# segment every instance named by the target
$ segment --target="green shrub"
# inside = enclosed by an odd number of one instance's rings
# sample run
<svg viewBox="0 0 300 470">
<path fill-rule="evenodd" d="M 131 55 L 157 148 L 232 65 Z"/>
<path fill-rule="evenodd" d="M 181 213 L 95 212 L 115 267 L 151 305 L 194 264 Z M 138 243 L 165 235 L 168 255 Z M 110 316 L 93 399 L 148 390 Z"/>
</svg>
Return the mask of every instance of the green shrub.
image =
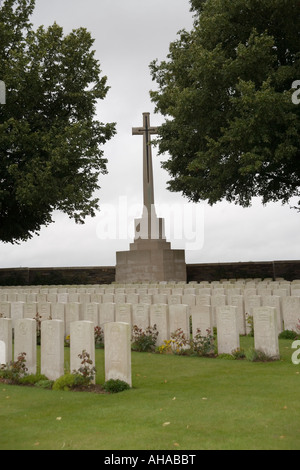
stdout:
<svg viewBox="0 0 300 470">
<path fill-rule="evenodd" d="M 130 385 L 126 382 L 118 379 L 110 379 L 104 383 L 103 388 L 106 392 L 111 393 L 116 393 L 121 392 L 125 390 L 129 390 L 130 389 Z"/>
<path fill-rule="evenodd" d="M 217 357 L 217 359 L 235 360 L 234 356 L 230 354 L 224 353 L 220 354 Z"/>
<path fill-rule="evenodd" d="M 19 384 L 21 379 L 27 376 L 28 369 L 26 366 L 26 353 L 20 353 L 16 361 L 12 361 L 8 364 L 4 365 L 1 366 L 0 373 L 0 377 L 10 380 L 12 384 Z"/>
<path fill-rule="evenodd" d="M 279 338 L 282 339 L 294 339 L 298 338 L 298 333 L 292 330 L 284 330 L 279 334 Z"/>
<path fill-rule="evenodd" d="M 93 362 L 90 357 L 90 354 L 85 351 L 87 350 L 83 350 L 81 354 L 77 355 L 81 360 L 81 366 L 78 370 L 74 370 L 72 374 L 76 376 L 75 385 L 84 385 L 88 386 L 94 379 L 96 375 L 96 369 L 93 365 Z"/>
<path fill-rule="evenodd" d="M 54 381 L 46 379 L 47 380 L 41 380 L 35 383 L 35 386 L 40 388 L 47 389 L 52 389 Z"/>
<path fill-rule="evenodd" d="M 39 374 L 31 374 L 21 378 L 19 382 L 24 385 L 34 385 L 38 382 L 44 380 L 48 380 L 48 379 L 45 375 Z"/>
<path fill-rule="evenodd" d="M 174 354 L 182 355 L 186 355 L 190 354 L 191 350 L 190 352 L 191 345 L 189 340 L 186 336 L 184 332 L 181 328 L 179 328 L 175 331 L 170 334 L 171 340 L 171 347 Z"/>
<path fill-rule="evenodd" d="M 273 361 L 274 359 L 263 352 L 254 348 L 250 348 L 246 353 L 246 359 L 251 362 L 266 362 Z"/>
<path fill-rule="evenodd" d="M 134 325 L 132 331 L 132 350 L 139 352 L 150 352 L 154 351 L 158 335 L 157 326 L 149 327 L 144 331 L 136 325 Z"/>
<path fill-rule="evenodd" d="M 232 351 L 232 356 L 233 354 L 234 359 L 244 359 L 246 356 L 244 349 L 240 348 L 238 348 Z"/>
<path fill-rule="evenodd" d="M 210 356 L 214 355 L 215 351 L 215 339 L 214 335 L 211 334 L 211 330 L 207 328 L 206 332 L 207 334 L 203 336 L 200 329 L 197 329 L 196 334 L 192 341 L 191 342 L 191 348 L 194 355 L 201 356 Z"/>
<path fill-rule="evenodd" d="M 248 325 L 250 329 L 249 334 L 248 332 L 248 336 L 253 337 L 254 337 L 254 321 L 253 316 L 248 314 L 247 312 L 246 315 L 246 322 Z"/>
<path fill-rule="evenodd" d="M 74 374 L 71 373 L 67 373 L 57 379 L 54 383 L 52 389 L 56 391 L 68 391 L 75 387 L 78 383 L 79 377 Z"/>
</svg>

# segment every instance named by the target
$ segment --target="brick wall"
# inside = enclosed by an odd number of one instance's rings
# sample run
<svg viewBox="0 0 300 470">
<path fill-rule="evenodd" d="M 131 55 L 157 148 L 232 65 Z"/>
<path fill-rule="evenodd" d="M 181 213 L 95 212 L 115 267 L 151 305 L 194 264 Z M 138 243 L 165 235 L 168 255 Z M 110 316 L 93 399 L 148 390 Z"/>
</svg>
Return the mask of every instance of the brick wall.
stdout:
<svg viewBox="0 0 300 470">
<path fill-rule="evenodd" d="M 109 284 L 115 281 L 115 267 L 71 267 L 69 268 L 26 268 L 4 269 L 0 269 L 0 285 L 48 285 L 71 284 Z"/>
<path fill-rule="evenodd" d="M 272 278 L 281 277 L 289 281 L 296 279 L 300 279 L 300 260 L 296 261 L 279 261 L 257 262 L 220 263 L 215 263 L 195 264 L 187 265 L 187 277 L 188 281 L 209 281 L 234 278 Z"/>
<path fill-rule="evenodd" d="M 10 268 L 0 269 L 0 285 L 47 285 L 70 284 L 109 284 L 115 281 L 115 267 L 70 267 L 68 268 Z M 198 282 L 203 281 L 209 281 L 234 278 L 272 278 L 281 277 L 291 281 L 295 279 L 300 279 L 300 260 L 296 261 L 241 262 L 237 263 L 217 263 L 191 264 L 187 265 L 187 282 L 194 281 Z"/>
</svg>

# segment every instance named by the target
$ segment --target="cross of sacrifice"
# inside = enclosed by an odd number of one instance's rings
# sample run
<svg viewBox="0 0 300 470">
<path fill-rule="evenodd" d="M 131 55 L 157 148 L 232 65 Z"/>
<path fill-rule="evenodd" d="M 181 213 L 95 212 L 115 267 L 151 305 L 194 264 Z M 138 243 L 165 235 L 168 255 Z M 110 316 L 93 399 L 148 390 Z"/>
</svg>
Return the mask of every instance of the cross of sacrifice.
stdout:
<svg viewBox="0 0 300 470">
<path fill-rule="evenodd" d="M 143 127 L 136 127 L 132 129 L 132 135 L 143 135 L 143 184 L 144 206 L 147 210 L 149 215 L 153 209 L 154 207 L 154 195 L 153 172 L 152 159 L 151 142 L 151 138 L 150 136 L 158 133 L 158 127 L 150 127 L 150 113 L 143 113 Z"/>
</svg>

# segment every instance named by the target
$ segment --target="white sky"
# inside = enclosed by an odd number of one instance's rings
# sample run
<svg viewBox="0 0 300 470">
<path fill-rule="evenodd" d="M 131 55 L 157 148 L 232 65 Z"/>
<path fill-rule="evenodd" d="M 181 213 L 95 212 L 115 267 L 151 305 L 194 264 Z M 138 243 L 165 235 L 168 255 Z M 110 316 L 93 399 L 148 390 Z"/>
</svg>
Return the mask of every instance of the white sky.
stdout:
<svg viewBox="0 0 300 470">
<path fill-rule="evenodd" d="M 150 77 L 149 64 L 153 59 L 166 59 L 170 42 L 174 41 L 180 28 L 191 29 L 193 20 L 188 0 L 53 0 L 36 0 L 36 8 L 32 21 L 35 27 L 42 25 L 49 26 L 55 21 L 64 28 L 65 34 L 78 27 L 86 27 L 95 39 L 94 47 L 104 75 L 108 75 L 108 84 L 111 88 L 105 100 L 98 103 L 98 119 L 103 122 L 117 122 L 117 135 L 104 147 L 109 173 L 100 179 L 101 190 L 98 195 L 102 208 L 95 218 L 87 218 L 85 225 L 78 225 L 62 213 L 55 214 L 55 223 L 42 230 L 39 236 L 19 245 L 0 244 L 0 267 L 95 266 L 114 266 L 116 261 L 116 251 L 128 250 L 133 228 L 133 218 L 140 216 L 142 200 L 142 138 L 131 134 L 131 128 L 142 125 L 142 112 L 151 112 L 151 125 L 157 126 L 163 122 L 163 117 L 154 113 L 154 106 L 150 101 L 149 90 L 156 88 Z M 281 204 L 269 204 L 264 208 L 259 200 L 254 200 L 252 207 L 246 209 L 223 202 L 211 207 L 204 204 L 191 204 L 179 194 L 170 193 L 166 189 L 168 175 L 160 166 L 160 158 L 153 148 L 155 195 L 158 214 L 165 217 L 172 247 L 186 249 L 186 262 L 191 263 L 284 260 L 300 259 L 300 214 Z"/>
</svg>

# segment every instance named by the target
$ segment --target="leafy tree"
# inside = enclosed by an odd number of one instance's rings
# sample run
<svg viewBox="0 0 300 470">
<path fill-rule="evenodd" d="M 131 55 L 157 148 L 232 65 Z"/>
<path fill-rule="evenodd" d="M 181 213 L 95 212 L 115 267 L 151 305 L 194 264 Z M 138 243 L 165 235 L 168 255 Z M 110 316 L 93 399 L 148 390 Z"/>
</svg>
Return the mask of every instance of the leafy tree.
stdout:
<svg viewBox="0 0 300 470">
<path fill-rule="evenodd" d="M 80 28 L 67 35 L 63 35 L 63 29 L 55 23 L 47 29 L 42 26 L 34 31 L 29 19 L 35 7 L 35 0 L 5 0 L 0 9 L 0 79 L 6 83 L 6 105 L 0 105 L 0 241 L 14 243 L 27 240 L 40 231 L 41 226 L 51 223 L 53 211 L 60 210 L 67 214 L 77 222 L 83 223 L 86 216 L 94 216 L 99 200 L 91 196 L 98 187 L 99 175 L 106 173 L 106 163 L 101 146 L 115 134 L 115 123 L 105 124 L 95 120 L 97 99 L 105 99 L 108 90 L 107 77 L 101 75 L 100 65 L 92 48 L 94 40 L 86 29 Z"/>
<path fill-rule="evenodd" d="M 169 152 L 169 159 L 162 164 L 172 178 L 168 184 L 168 190 L 181 192 L 193 202 L 205 200 L 211 205 L 223 199 L 247 207 L 254 196 L 262 197 L 262 202 L 279 201 L 286 203 L 293 197 L 300 195 L 300 107 L 292 103 L 292 85 L 300 76 L 300 4 L 298 0 L 191 0 L 191 7 L 195 14 L 193 29 L 189 32 L 184 30 L 179 32 L 177 40 L 171 43 L 167 59 L 161 62 L 153 61 L 150 67 L 153 80 L 157 82 L 158 88 L 150 93 L 157 110 L 167 118 L 161 127 L 158 141 L 160 154 Z"/>
</svg>

